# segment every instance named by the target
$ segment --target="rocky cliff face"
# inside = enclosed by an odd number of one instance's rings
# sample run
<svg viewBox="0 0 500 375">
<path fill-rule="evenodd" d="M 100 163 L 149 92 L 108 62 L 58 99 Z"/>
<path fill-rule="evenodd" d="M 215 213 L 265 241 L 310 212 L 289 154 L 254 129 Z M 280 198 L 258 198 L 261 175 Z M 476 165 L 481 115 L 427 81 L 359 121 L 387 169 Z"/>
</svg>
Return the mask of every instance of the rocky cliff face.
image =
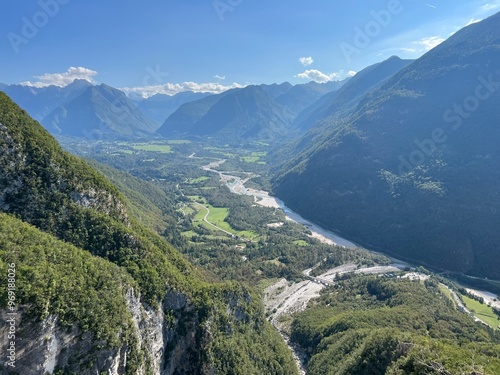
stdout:
<svg viewBox="0 0 500 375">
<path fill-rule="evenodd" d="M 16 347 L 16 358 L 13 368 L 5 363 L 0 368 L 2 374 L 29 374 L 38 375 L 53 374 L 62 368 L 80 374 L 94 374 L 103 371 L 110 374 L 123 374 L 125 357 L 123 348 L 119 349 L 103 349 L 97 350 L 98 344 L 93 341 L 91 334 L 82 332 L 76 325 L 64 328 L 59 325 L 57 316 L 51 315 L 40 321 L 30 316 L 29 311 L 29 306 L 22 306 L 17 312 L 18 326 L 15 339 Z M 3 323 L 0 327 L 0 334 L 3 338 L 7 337 L 8 325 Z M 6 310 L 0 310 L 0 321 L 5 322 L 8 317 Z M 2 348 L 6 347 L 7 343 L 3 343 Z"/>
<path fill-rule="evenodd" d="M 167 294 L 162 308 L 153 308 L 141 303 L 140 298 L 132 288 L 126 294 L 131 321 L 133 323 L 136 347 L 130 348 L 124 345 L 118 348 L 108 348 L 105 343 L 96 341 L 89 332 L 84 332 L 75 325 L 68 327 L 61 326 L 57 315 L 50 315 L 41 320 L 33 318 L 29 312 L 29 306 L 21 306 L 17 312 L 18 328 L 16 335 L 16 357 L 15 368 L 0 365 L 0 374 L 26 374 L 35 375 L 58 374 L 60 370 L 70 374 L 90 375 L 99 374 L 118 375 L 131 373 L 127 366 L 127 353 L 134 352 L 142 356 L 142 364 L 131 372 L 136 375 L 211 374 L 216 373 L 209 359 L 202 355 L 203 349 L 213 339 L 209 328 L 217 324 L 212 320 L 217 318 L 211 313 L 205 320 L 184 293 L 173 291 Z M 240 298 L 235 295 L 228 296 L 225 316 L 229 330 L 232 324 L 248 319 L 248 315 L 244 308 L 250 301 L 249 295 Z M 0 324 L 0 337 L 6 338 L 9 330 L 8 324 Z M 0 310 L 0 321 L 4 323 L 8 320 L 7 310 Z M 7 342 L 2 342 L 3 353 L 7 348 Z"/>
</svg>

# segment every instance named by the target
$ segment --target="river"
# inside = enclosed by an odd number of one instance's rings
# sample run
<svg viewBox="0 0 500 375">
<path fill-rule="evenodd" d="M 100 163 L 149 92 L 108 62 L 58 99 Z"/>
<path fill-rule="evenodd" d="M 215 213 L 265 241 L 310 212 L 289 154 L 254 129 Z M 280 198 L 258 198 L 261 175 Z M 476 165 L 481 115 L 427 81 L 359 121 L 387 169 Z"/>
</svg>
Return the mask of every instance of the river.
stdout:
<svg viewBox="0 0 500 375">
<path fill-rule="evenodd" d="M 306 219 L 286 206 L 283 201 L 276 197 L 270 196 L 267 191 L 253 189 L 245 187 L 245 183 L 252 178 L 257 177 L 256 174 L 248 172 L 236 172 L 226 171 L 222 172 L 216 169 L 226 161 L 224 158 L 202 167 L 203 170 L 212 172 L 218 174 L 221 180 L 230 190 L 233 193 L 241 195 L 253 196 L 255 203 L 267 207 L 281 208 L 285 214 L 287 219 L 301 224 L 307 227 L 311 232 L 311 236 L 319 240 L 324 243 L 341 246 L 348 248 L 356 248 L 357 246 L 353 243 L 332 232 L 322 228 Z M 247 175 L 244 178 L 229 174 L 236 173 Z"/>
</svg>

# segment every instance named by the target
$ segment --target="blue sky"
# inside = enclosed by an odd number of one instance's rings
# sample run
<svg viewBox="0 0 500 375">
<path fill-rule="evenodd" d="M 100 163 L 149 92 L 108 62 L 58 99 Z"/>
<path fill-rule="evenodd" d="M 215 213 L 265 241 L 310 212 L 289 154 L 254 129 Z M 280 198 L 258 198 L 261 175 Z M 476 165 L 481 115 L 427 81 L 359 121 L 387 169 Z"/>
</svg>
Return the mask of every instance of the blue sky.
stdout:
<svg viewBox="0 0 500 375">
<path fill-rule="evenodd" d="M 367 66 L 395 55 L 405 58 L 416 58 L 464 26 L 500 11 L 500 0 L 446 1 L 442 0 L 357 0 L 352 2 L 328 0 L 297 0 L 275 1 L 253 0 L 99 0 L 25 0 L 3 2 L 0 18 L 0 82 L 11 84 L 25 82 L 39 86 L 51 84 L 64 85 L 78 77 L 147 95 L 158 92 L 175 93 L 186 89 L 216 92 L 239 85 L 282 82 L 305 83 L 312 79 L 319 81 L 342 79 Z"/>
</svg>

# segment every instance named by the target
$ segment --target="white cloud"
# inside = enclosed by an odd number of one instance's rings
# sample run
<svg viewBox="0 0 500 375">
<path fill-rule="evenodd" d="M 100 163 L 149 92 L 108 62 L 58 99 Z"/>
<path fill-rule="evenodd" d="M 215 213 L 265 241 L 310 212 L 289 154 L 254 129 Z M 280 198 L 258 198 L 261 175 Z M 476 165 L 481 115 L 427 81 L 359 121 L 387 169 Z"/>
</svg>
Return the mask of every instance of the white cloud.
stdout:
<svg viewBox="0 0 500 375">
<path fill-rule="evenodd" d="M 53 85 L 54 86 L 64 87 L 70 84 L 77 79 L 83 79 L 88 81 L 93 84 L 96 81 L 92 78 L 98 74 L 97 72 L 83 67 L 70 67 L 66 72 L 62 73 L 46 73 L 41 76 L 37 76 L 33 77 L 40 81 L 32 82 L 30 81 L 22 82 L 21 85 L 35 87 L 40 88 L 49 86 Z"/>
<path fill-rule="evenodd" d="M 299 58 L 299 62 L 304 66 L 308 66 L 312 64 L 313 64 L 314 61 L 312 57 L 310 56 L 308 57 L 303 57 Z"/>
<path fill-rule="evenodd" d="M 217 75 L 214 76 L 214 78 L 221 80 L 225 80 L 226 78 L 226 76 L 222 76 L 217 74 Z"/>
<path fill-rule="evenodd" d="M 423 46 L 426 51 L 433 49 L 435 47 L 445 41 L 445 38 L 444 38 L 437 36 L 431 36 L 433 37 L 428 37 L 421 39 L 416 43 L 422 46 Z"/>
<path fill-rule="evenodd" d="M 348 72 L 347 75 L 348 77 L 352 77 L 356 75 L 357 73 L 356 71 L 352 71 L 352 70 Z"/>
<path fill-rule="evenodd" d="M 205 92 L 214 94 L 218 94 L 231 89 L 244 87 L 244 85 L 233 83 L 229 85 L 223 85 L 219 83 L 206 83 L 184 82 L 182 83 L 168 83 L 154 86 L 134 87 L 130 88 L 126 87 L 120 89 L 128 95 L 138 95 L 144 98 L 147 98 L 157 94 L 174 95 L 178 93 L 187 91 L 200 92 Z"/>
<path fill-rule="evenodd" d="M 495 1 L 484 4 L 480 7 L 480 11 L 484 12 L 488 12 L 496 9 L 500 7 L 500 1 Z"/>
<path fill-rule="evenodd" d="M 417 54 L 419 55 L 428 51 L 432 49 L 440 44 L 447 39 L 439 36 L 432 36 L 430 37 L 426 37 L 412 42 L 403 47 L 398 48 L 397 50 L 403 52 L 408 53 L 413 55 Z"/>
<path fill-rule="evenodd" d="M 297 76 L 298 78 L 307 79 L 310 81 L 314 81 L 318 83 L 325 83 L 331 81 L 335 79 L 341 79 L 343 75 L 343 71 L 336 73 L 326 74 L 318 70 L 313 69 L 311 70 L 307 70 L 302 73 L 299 73 Z"/>
<path fill-rule="evenodd" d="M 466 23 L 464 27 L 480 22 L 489 16 L 497 12 L 500 7 L 500 0 L 494 0 L 496 1 L 491 1 L 480 6 L 471 19 Z"/>
</svg>

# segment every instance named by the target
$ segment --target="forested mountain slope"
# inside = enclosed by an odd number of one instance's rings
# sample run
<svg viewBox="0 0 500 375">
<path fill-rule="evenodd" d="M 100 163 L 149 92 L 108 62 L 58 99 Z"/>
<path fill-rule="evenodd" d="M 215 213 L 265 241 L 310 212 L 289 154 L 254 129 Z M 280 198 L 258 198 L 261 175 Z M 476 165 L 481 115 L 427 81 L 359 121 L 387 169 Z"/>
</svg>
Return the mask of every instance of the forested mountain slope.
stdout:
<svg viewBox="0 0 500 375">
<path fill-rule="evenodd" d="M 379 63 L 369 66 L 357 73 L 351 78 L 339 89 L 326 94 L 312 105 L 304 110 L 295 120 L 296 125 L 303 130 L 307 130 L 313 127 L 321 129 L 322 123 L 326 126 L 333 117 L 339 117 L 352 106 L 357 105 L 362 98 L 371 91 L 377 88 L 396 73 L 410 64 L 413 60 L 403 60 L 396 56 L 393 56 L 388 59 Z"/>
<path fill-rule="evenodd" d="M 395 278 L 391 279 L 371 276 L 361 276 L 338 282 L 303 312 L 297 314 L 292 324 L 292 339 L 308 353 L 308 375 L 336 374 L 368 374 L 373 375 L 396 374 L 485 374 L 492 375 L 500 372 L 500 360 L 497 355 L 500 350 L 500 337 L 498 333 L 475 322 L 465 313 L 458 311 L 445 286 L 432 277 L 425 281 Z"/>
<path fill-rule="evenodd" d="M 181 92 L 172 96 L 164 94 L 157 94 L 148 98 L 143 98 L 140 100 L 132 100 L 142 112 L 157 123 L 158 128 L 162 125 L 165 120 L 183 104 L 198 100 L 210 95 L 209 93 L 189 92 Z"/>
<path fill-rule="evenodd" d="M 500 279 L 500 189 L 500 125 L 500 13 L 483 21 L 466 27 L 395 75 L 381 87 L 363 98 L 354 111 L 324 127 L 324 132 L 309 143 L 279 171 L 274 181 L 274 192 L 291 207 L 307 217 L 366 245 L 438 268 Z"/>
<path fill-rule="evenodd" d="M 200 273 L 161 237 L 140 225 L 130 214 L 122 196 L 108 180 L 81 160 L 64 152 L 52 137 L 4 94 L 0 92 L 0 211 L 0 263 L 2 282 L 6 285 L 8 264 L 15 263 L 17 288 L 16 303 L 20 323 L 16 341 L 17 349 L 16 372 L 26 374 L 44 374 L 53 370 L 84 374 L 105 373 L 114 374 L 205 374 L 214 373 L 229 374 L 296 373 L 296 367 L 283 341 L 265 320 L 261 301 L 252 291 L 238 284 L 228 283 L 211 284 L 204 281 Z M 6 332 L 7 290 L 2 288 L 0 301 L 2 308 L 2 334 Z M 2 373 L 9 373 L 8 363 L 2 362 Z"/>
</svg>

